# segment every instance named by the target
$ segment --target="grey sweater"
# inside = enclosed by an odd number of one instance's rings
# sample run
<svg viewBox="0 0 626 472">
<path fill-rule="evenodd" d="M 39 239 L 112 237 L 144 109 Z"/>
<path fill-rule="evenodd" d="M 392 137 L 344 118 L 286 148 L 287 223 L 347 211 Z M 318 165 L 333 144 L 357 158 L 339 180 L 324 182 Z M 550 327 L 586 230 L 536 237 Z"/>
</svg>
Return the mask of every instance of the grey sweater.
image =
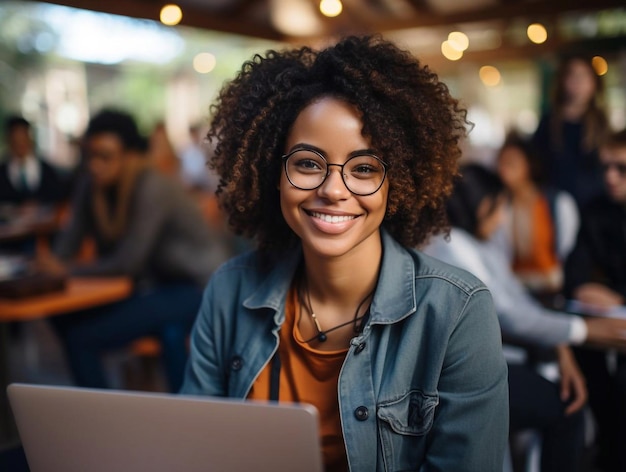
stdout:
<svg viewBox="0 0 626 472">
<path fill-rule="evenodd" d="M 138 178 L 131 196 L 127 230 L 115 243 L 107 242 L 99 232 L 92 212 L 92 189 L 90 179 L 86 178 L 80 183 L 75 192 L 70 221 L 57 240 L 54 251 L 61 259 L 67 260 L 77 253 L 85 236 L 94 238 L 99 256 L 93 263 L 75 267 L 72 274 L 98 276 L 127 275 L 142 283 L 170 281 L 191 281 L 204 286 L 214 270 L 230 256 L 226 242 L 212 230 L 198 207 L 180 184 L 148 168 Z"/>
</svg>

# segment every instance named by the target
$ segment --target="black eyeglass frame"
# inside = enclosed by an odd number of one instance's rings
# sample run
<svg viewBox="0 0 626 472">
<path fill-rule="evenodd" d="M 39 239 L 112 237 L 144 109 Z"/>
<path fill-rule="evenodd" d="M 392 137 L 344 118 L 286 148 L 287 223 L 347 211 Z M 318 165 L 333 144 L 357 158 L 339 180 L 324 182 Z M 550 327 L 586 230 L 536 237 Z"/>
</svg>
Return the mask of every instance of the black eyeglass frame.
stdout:
<svg viewBox="0 0 626 472">
<path fill-rule="evenodd" d="M 356 154 L 351 157 L 342 164 L 332 164 L 328 162 L 324 155 L 314 149 L 300 147 L 293 150 L 286 154 L 281 156 L 283 163 L 283 169 L 290 184 L 297 189 L 306 191 L 311 190 L 316 190 L 324 184 L 330 174 L 330 167 L 333 166 L 340 167 L 340 173 L 342 181 L 346 188 L 353 194 L 357 196 L 369 196 L 374 194 L 380 190 L 386 178 L 388 166 L 389 165 L 376 155 L 370 153 Z M 358 193 L 353 191 L 346 182 L 343 170 L 345 166 L 353 159 L 364 156 L 372 157 L 382 164 L 383 172 L 383 176 L 379 185 L 374 191 L 367 193 Z M 317 186 L 310 188 L 305 188 L 295 185 L 289 176 L 287 169 L 287 161 L 295 152 L 306 151 L 314 153 L 324 161 L 326 165 L 326 171 L 325 175 L 321 181 Z"/>
</svg>

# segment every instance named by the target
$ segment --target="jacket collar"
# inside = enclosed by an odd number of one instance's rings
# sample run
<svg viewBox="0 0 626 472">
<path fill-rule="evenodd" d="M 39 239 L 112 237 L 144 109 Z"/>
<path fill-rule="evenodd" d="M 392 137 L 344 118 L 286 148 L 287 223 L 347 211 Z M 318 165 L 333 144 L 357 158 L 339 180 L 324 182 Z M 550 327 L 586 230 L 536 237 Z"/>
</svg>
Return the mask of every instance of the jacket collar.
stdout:
<svg viewBox="0 0 626 472">
<path fill-rule="evenodd" d="M 380 274 L 371 309 L 370 323 L 390 324 L 400 320 L 416 311 L 416 295 L 415 291 L 416 261 L 409 251 L 400 245 L 386 230 L 381 229 L 383 252 Z M 302 258 L 301 245 L 286 252 L 279 260 L 262 282 L 254 293 L 244 301 L 244 307 L 251 309 L 269 308 L 276 312 L 276 323 L 283 323 L 285 299 L 298 266 Z"/>
</svg>

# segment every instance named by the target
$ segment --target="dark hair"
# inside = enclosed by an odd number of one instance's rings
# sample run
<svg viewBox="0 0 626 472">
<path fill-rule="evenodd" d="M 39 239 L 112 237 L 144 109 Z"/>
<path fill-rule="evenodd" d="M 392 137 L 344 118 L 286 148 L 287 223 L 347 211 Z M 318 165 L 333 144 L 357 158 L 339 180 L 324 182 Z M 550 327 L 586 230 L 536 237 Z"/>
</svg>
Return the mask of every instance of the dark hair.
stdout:
<svg viewBox="0 0 626 472">
<path fill-rule="evenodd" d="M 508 148 L 516 148 L 522 153 L 529 167 L 530 178 L 535 184 L 542 185 L 545 181 L 545 172 L 538 152 L 530 139 L 525 138 L 515 131 L 511 131 L 507 135 L 503 144 L 500 148 L 497 159 L 499 160 L 504 150 Z"/>
<path fill-rule="evenodd" d="M 125 112 L 109 109 L 105 109 L 92 117 L 84 134 L 86 139 L 98 134 L 109 133 L 116 135 L 121 141 L 125 149 L 129 150 L 144 151 L 147 149 L 147 140 L 139 133 L 136 122 L 132 116 Z"/>
<path fill-rule="evenodd" d="M 31 125 L 27 120 L 20 116 L 16 115 L 12 115 L 5 118 L 4 129 L 7 136 L 11 132 L 16 128 L 21 127 L 27 128 L 29 130 L 31 129 Z"/>
<path fill-rule="evenodd" d="M 490 212 L 495 209 L 498 197 L 504 193 L 505 188 L 503 183 L 497 174 L 480 165 L 474 164 L 467 164 L 461 168 L 461 177 L 457 181 L 447 205 L 448 218 L 451 225 L 464 230 L 472 235 L 476 236 L 479 224 L 477 215 L 479 207 L 487 197 L 492 200 L 492 206 Z"/>
<path fill-rule="evenodd" d="M 602 145 L 602 147 L 606 148 L 611 149 L 626 147 L 626 127 L 625 129 L 613 133 L 608 136 Z"/>
<path fill-rule="evenodd" d="M 570 72 L 571 64 L 578 62 L 585 65 L 594 79 L 595 83 L 595 92 L 582 118 L 583 130 L 582 146 L 585 151 L 589 152 L 597 148 L 604 138 L 608 123 L 601 101 L 604 87 L 602 78 L 595 72 L 590 57 L 579 53 L 573 53 L 561 58 L 557 70 L 554 85 L 552 99 L 553 112 L 551 122 L 552 139 L 558 150 L 564 147 L 564 138 L 562 128 L 562 124 L 564 120 L 563 109 L 568 99 L 565 88 L 565 82 Z"/>
<path fill-rule="evenodd" d="M 212 109 L 214 115 L 207 137 L 217 144 L 209 164 L 221 176 L 217 191 L 221 206 L 228 215 L 231 227 L 238 234 L 257 239 L 261 248 L 284 248 L 298 240 L 281 215 L 277 185 L 282 170 L 281 161 L 288 133 L 300 111 L 317 99 L 327 96 L 338 98 L 356 107 L 361 116 L 364 134 L 377 152 L 388 164 L 389 191 L 386 214 L 383 225 L 398 241 L 407 246 L 416 246 L 430 235 L 446 226 L 445 201 L 451 191 L 460 153 L 458 142 L 466 133 L 466 113 L 435 74 L 411 55 L 377 36 L 345 38 L 335 45 L 318 52 L 307 47 L 280 52 L 272 50 L 245 63 L 236 78 L 224 87 Z"/>
</svg>

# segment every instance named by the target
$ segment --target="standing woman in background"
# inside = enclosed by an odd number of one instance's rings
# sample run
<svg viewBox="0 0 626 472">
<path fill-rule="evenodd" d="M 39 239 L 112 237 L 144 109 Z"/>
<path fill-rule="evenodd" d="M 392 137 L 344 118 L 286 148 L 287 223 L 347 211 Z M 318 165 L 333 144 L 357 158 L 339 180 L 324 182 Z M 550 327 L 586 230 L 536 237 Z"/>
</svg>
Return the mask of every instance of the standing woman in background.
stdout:
<svg viewBox="0 0 626 472">
<path fill-rule="evenodd" d="M 259 249 L 230 261 L 212 275 L 192 334 L 190 359 L 182 392 L 186 394 L 309 403 L 318 409 L 320 421 L 320 439 L 326 471 L 373 471 L 396 470 L 501 472 L 508 430 L 508 390 L 498 324 L 489 292 L 475 277 L 411 249 L 445 226 L 445 203 L 457 174 L 458 142 L 465 135 L 466 115 L 438 77 L 408 53 L 379 38 L 348 38 L 320 52 L 305 48 L 256 56 L 220 94 L 209 135 L 218 144 L 210 163 L 221 177 L 217 194 L 233 228 L 240 234 L 257 238 Z"/>
<path fill-rule="evenodd" d="M 548 183 L 558 189 L 564 190 L 573 196 L 580 208 L 592 199 L 602 193 L 603 185 L 602 174 L 598 157 L 598 147 L 608 130 L 608 122 L 601 104 L 603 89 L 602 81 L 593 68 L 590 60 L 580 55 L 575 55 L 562 60 L 557 72 L 551 109 L 542 118 L 533 138 L 533 143 L 541 157 Z"/>
</svg>

